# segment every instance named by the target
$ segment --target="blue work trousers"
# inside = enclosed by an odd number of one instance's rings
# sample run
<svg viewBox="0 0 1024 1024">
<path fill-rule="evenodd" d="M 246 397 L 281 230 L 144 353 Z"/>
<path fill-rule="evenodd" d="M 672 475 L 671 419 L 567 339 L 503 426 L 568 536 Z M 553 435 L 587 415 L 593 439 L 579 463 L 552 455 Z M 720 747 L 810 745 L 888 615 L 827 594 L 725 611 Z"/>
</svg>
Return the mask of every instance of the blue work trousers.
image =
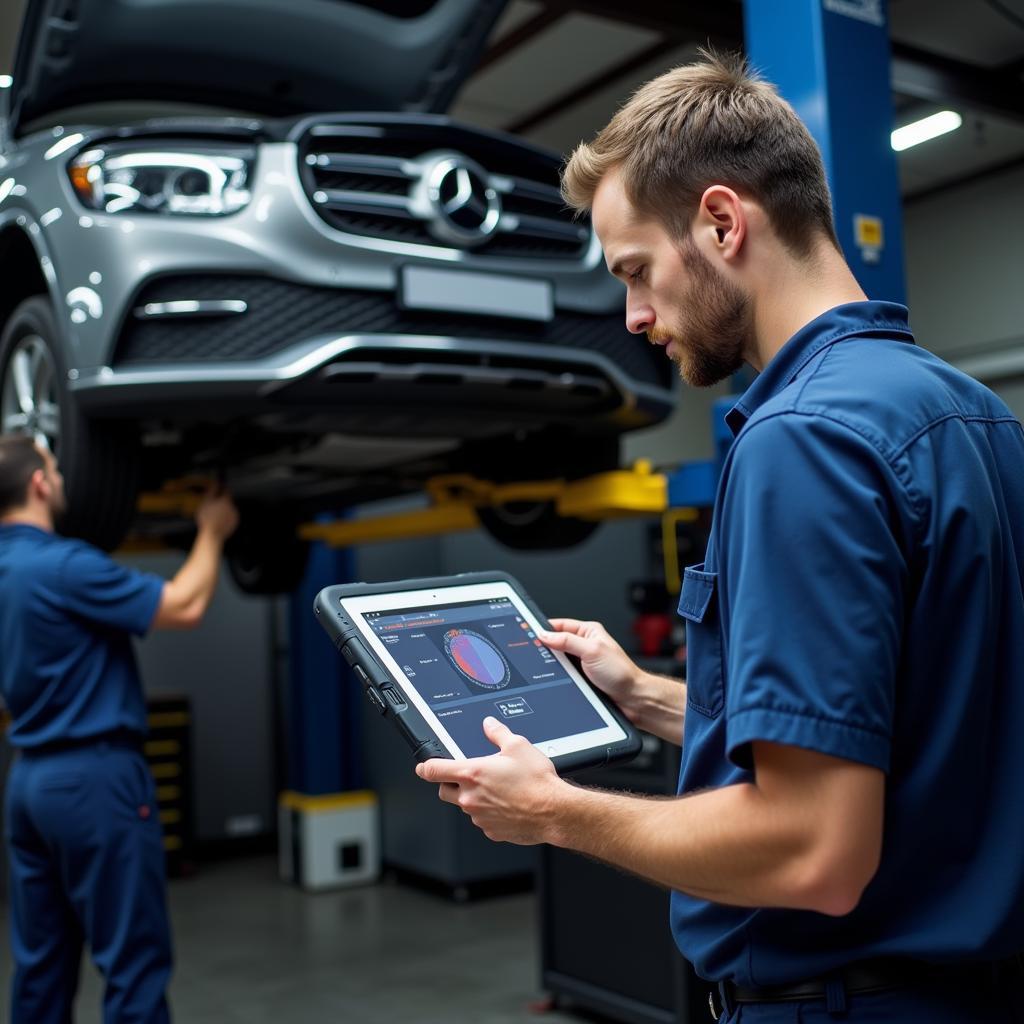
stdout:
<svg viewBox="0 0 1024 1024">
<path fill-rule="evenodd" d="M 11 1024 L 66 1024 L 70 1023 L 84 941 L 105 981 L 103 1024 L 165 1024 L 170 1020 L 165 994 L 173 963 L 165 891 L 165 863 L 154 782 L 141 752 L 128 746 L 102 742 L 94 745 L 43 754 L 20 754 L 11 766 L 7 785 L 5 832 L 9 850 L 12 953 L 15 967 L 11 997 Z"/>
</svg>

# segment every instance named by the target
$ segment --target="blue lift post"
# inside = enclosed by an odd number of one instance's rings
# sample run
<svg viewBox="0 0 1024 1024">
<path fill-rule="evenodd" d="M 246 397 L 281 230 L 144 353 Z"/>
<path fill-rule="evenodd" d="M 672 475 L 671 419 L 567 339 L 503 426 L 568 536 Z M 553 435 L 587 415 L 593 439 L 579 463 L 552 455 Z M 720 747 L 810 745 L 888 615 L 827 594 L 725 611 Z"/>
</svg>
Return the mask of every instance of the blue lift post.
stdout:
<svg viewBox="0 0 1024 1024">
<path fill-rule="evenodd" d="M 820 147 L 832 193 L 835 221 L 841 247 L 854 273 L 869 298 L 905 303 L 901 202 L 896 158 L 889 139 L 894 124 L 891 94 L 891 61 L 886 0 L 744 0 L 746 52 L 751 64 L 776 85 L 808 127 Z"/>
<path fill-rule="evenodd" d="M 289 597 L 288 618 L 289 633 L 286 746 L 286 783 L 289 790 L 308 796 L 331 794 L 359 788 L 361 784 L 358 701 L 362 699 L 361 689 L 351 677 L 349 668 L 314 617 L 313 602 L 317 593 L 326 586 L 352 581 L 354 571 L 354 558 L 351 550 L 314 543 L 311 548 L 308 568 L 300 587 Z"/>
</svg>

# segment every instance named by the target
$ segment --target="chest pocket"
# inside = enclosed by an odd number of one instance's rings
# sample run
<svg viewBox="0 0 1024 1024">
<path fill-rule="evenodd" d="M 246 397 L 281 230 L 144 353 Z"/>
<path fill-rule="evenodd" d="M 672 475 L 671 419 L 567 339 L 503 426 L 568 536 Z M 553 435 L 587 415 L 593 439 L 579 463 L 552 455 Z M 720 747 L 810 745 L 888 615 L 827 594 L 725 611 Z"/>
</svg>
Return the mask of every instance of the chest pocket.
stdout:
<svg viewBox="0 0 1024 1024">
<path fill-rule="evenodd" d="M 686 620 L 687 650 L 687 705 L 709 717 L 715 717 L 721 712 L 724 702 L 724 689 L 721 634 L 717 594 L 718 573 L 704 571 L 705 562 L 684 569 L 678 612 Z"/>
</svg>

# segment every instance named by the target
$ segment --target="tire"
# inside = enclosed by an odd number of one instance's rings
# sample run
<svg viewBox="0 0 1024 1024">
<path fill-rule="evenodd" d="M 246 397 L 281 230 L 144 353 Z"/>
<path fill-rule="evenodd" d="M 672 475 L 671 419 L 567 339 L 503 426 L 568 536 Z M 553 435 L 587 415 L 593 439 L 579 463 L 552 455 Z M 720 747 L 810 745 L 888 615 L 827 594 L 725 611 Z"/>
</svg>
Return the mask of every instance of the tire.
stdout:
<svg viewBox="0 0 1024 1024">
<path fill-rule="evenodd" d="M 550 502 L 518 502 L 506 505 L 478 509 L 478 516 L 483 527 L 491 537 L 506 547 L 515 550 L 556 550 L 574 547 L 589 538 L 601 526 L 600 522 L 559 516 L 554 504 Z"/>
<path fill-rule="evenodd" d="M 4 434 L 31 434 L 53 451 L 65 482 L 67 509 L 57 525 L 62 533 L 82 539 L 111 551 L 122 541 L 134 517 L 139 480 L 139 443 L 130 426 L 84 417 L 67 385 L 67 368 L 52 307 L 46 297 L 34 296 L 19 304 L 0 334 L 0 431 Z M 26 413 L 26 397 L 31 398 L 31 409 Z"/>
<path fill-rule="evenodd" d="M 304 577 L 309 556 L 309 543 L 297 537 L 297 518 L 274 508 L 251 506 L 240 510 L 240 524 L 226 545 L 224 553 L 230 574 L 236 585 L 242 592 L 251 595 L 277 595 L 289 593 L 297 589 Z"/>
<path fill-rule="evenodd" d="M 499 481 L 563 478 L 573 480 L 619 468 L 620 445 L 618 437 L 582 438 L 565 436 L 530 440 L 513 444 L 501 452 L 498 473 L 481 466 L 477 471 L 482 477 Z M 592 536 L 602 524 L 598 521 L 559 516 L 553 501 L 519 502 L 477 509 L 481 525 L 499 543 L 512 550 L 533 551 L 559 550 L 577 546 Z M 550 455 L 551 451 L 571 453 L 561 465 Z"/>
</svg>

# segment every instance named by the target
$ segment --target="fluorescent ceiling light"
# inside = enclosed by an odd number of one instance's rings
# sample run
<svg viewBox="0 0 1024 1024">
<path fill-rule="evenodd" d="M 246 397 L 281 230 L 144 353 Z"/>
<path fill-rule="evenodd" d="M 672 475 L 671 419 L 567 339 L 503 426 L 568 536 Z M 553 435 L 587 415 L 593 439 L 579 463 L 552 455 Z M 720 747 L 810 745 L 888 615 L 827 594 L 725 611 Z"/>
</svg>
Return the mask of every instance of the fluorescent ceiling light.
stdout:
<svg viewBox="0 0 1024 1024">
<path fill-rule="evenodd" d="M 0 88 L 7 88 L 11 87 L 13 80 L 10 75 L 2 74 L 4 75 L 0 75 Z"/>
<path fill-rule="evenodd" d="M 901 151 L 952 131 L 960 127 L 963 119 L 957 112 L 945 110 L 894 130 L 891 134 L 891 145 L 894 150 Z"/>
</svg>

